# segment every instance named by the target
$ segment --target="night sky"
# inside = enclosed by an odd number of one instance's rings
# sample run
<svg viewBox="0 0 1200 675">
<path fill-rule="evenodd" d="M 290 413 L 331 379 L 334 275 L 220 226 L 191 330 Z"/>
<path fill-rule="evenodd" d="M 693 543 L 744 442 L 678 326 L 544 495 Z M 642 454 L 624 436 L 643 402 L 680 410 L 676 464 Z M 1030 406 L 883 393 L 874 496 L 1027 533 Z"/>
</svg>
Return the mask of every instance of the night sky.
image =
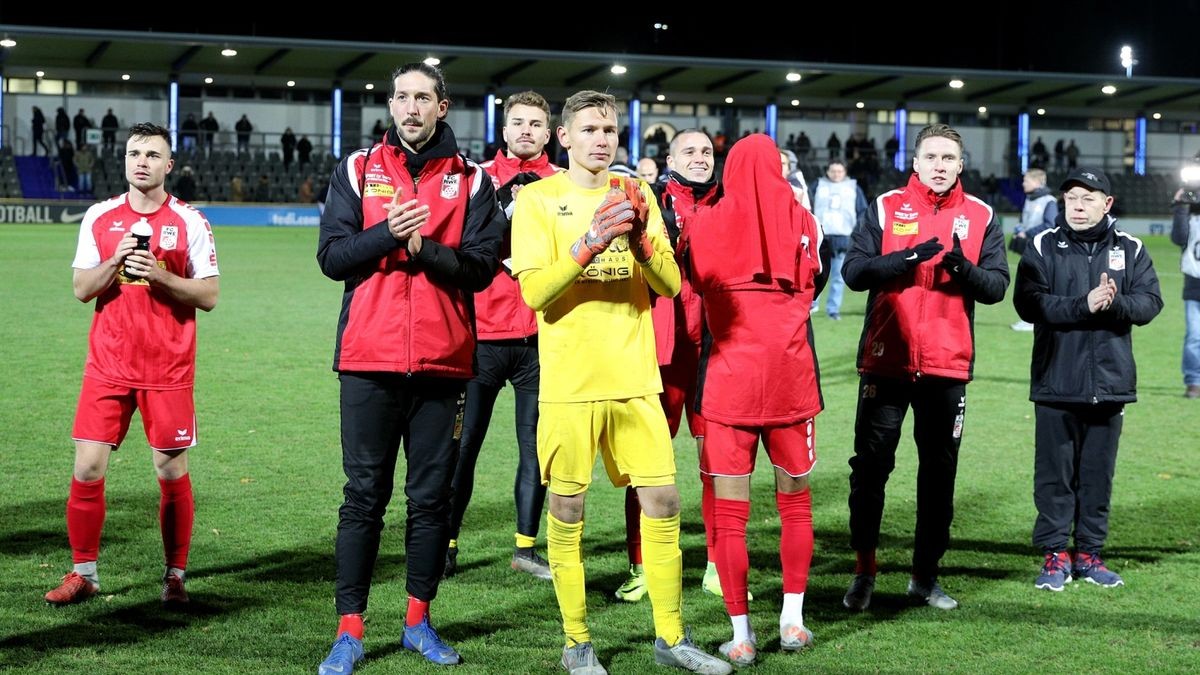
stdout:
<svg viewBox="0 0 1200 675">
<path fill-rule="evenodd" d="M 964 3 L 941 4 L 922 11 L 920 3 L 896 3 L 893 12 L 862 12 L 843 4 L 840 11 L 811 8 L 815 3 L 794 3 L 798 20 L 781 20 L 781 15 L 686 15 L 681 11 L 638 8 L 631 3 L 589 4 L 568 10 L 560 1 L 528 6 L 493 4 L 497 11 L 494 21 L 429 17 L 408 20 L 399 17 L 427 11 L 436 4 L 389 3 L 357 5 L 351 17 L 339 21 L 332 7 L 312 17 L 254 17 L 248 20 L 214 2 L 196 3 L 187 23 L 166 23 L 154 9 L 135 12 L 145 18 L 135 24 L 126 18 L 91 11 L 77 19 L 61 15 L 47 21 L 47 15 L 9 2 L 0 13 L 0 23 L 214 34 L 293 36 L 329 39 L 536 48 L 555 50 L 660 54 L 904 66 L 1079 73 L 1124 73 L 1118 61 L 1118 48 L 1127 42 L 1135 48 L 1135 75 L 1200 78 L 1200 0 L 1125 2 L 1103 1 L 983 3 L 970 10 L 996 13 L 987 21 L 968 23 L 959 17 L 966 11 Z M 576 16 L 593 11 L 585 20 L 564 21 L 563 15 Z M 391 6 L 396 19 L 373 9 Z M 653 29 L 655 21 L 668 24 L 666 32 Z"/>
</svg>

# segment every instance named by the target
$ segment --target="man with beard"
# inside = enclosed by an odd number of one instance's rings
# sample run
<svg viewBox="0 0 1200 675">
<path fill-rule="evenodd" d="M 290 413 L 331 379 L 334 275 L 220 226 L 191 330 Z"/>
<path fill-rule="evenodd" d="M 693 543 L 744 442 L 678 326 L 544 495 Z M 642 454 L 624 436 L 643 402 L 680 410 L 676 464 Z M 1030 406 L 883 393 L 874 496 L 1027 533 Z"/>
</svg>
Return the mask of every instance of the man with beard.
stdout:
<svg viewBox="0 0 1200 675">
<path fill-rule="evenodd" d="M 512 568 L 545 580 L 551 579 L 548 563 L 534 550 L 546 494 L 538 469 L 536 438 L 540 370 L 537 351 L 537 322 L 533 311 L 521 299 L 519 284 L 511 274 L 511 240 L 506 236 L 501 252 L 502 263 L 489 287 L 475 296 L 477 339 L 476 356 L 478 373 L 468 384 L 461 446 L 453 483 L 453 501 L 449 547 L 446 552 L 444 577 L 456 574 L 460 531 L 473 490 L 476 463 L 488 430 L 495 401 L 506 381 L 511 382 L 515 393 L 515 424 L 519 456 L 514 491 L 517 519 Z M 505 100 L 503 136 L 507 146 L 481 167 L 489 173 L 503 209 L 511 216 L 515 198 L 523 186 L 558 172 L 543 150 L 550 137 L 550 109 L 544 98 L 531 90 L 511 95 Z"/>
<path fill-rule="evenodd" d="M 333 362 L 340 379 L 343 470 L 347 476 L 336 541 L 336 608 L 340 618 L 336 640 L 319 673 L 345 675 L 363 655 L 363 621 L 385 513 L 392 494 L 399 449 L 403 442 L 407 507 L 405 538 L 408 603 L 402 646 L 439 665 L 459 664 L 459 654 L 439 637 L 429 621 L 429 605 L 436 596 L 449 535 L 451 484 L 459 446 L 466 383 L 473 375 L 474 334 L 470 296 L 491 284 L 506 223 L 487 173 L 460 155 L 452 130 L 443 120 L 450 105 L 441 71 L 423 63 L 409 63 L 394 71 L 389 106 L 395 125 L 377 144 L 350 154 L 334 171 L 322 220 L 317 257 L 324 274 L 345 284 Z"/>
</svg>

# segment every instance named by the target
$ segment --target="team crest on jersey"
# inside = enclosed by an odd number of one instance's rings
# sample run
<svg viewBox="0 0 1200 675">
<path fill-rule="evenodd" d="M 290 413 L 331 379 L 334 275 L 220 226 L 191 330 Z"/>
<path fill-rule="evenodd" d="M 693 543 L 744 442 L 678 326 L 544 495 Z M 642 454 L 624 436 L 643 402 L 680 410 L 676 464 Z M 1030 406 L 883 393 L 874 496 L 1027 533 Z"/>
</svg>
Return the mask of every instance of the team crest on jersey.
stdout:
<svg viewBox="0 0 1200 675">
<path fill-rule="evenodd" d="M 161 229 L 159 241 L 159 247 L 163 250 L 173 250 L 177 247 L 178 230 L 177 226 L 169 225 Z"/>
<path fill-rule="evenodd" d="M 894 221 L 892 224 L 892 234 L 898 236 L 909 236 L 918 234 L 919 228 L 919 223 L 915 221 L 908 223 Z"/>
<path fill-rule="evenodd" d="M 440 195 L 443 199 L 454 199 L 458 198 L 460 190 L 460 183 L 461 175 L 457 174 L 448 174 L 443 177 Z"/>
<path fill-rule="evenodd" d="M 961 215 L 956 217 L 953 219 L 952 230 L 953 234 L 957 235 L 960 240 L 964 240 L 968 238 L 969 228 L 969 219 Z"/>
<path fill-rule="evenodd" d="M 1110 270 L 1117 271 L 1124 270 L 1126 265 L 1125 260 L 1125 251 L 1119 248 L 1115 248 L 1109 251 L 1109 257 L 1108 266 Z"/>
</svg>

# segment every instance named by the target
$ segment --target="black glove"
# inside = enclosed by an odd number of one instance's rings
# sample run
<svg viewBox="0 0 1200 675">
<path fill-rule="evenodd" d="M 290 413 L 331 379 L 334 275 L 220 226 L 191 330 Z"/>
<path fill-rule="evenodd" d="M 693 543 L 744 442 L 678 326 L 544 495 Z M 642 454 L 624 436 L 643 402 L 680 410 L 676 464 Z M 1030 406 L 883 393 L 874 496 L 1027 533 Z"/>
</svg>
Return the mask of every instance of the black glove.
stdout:
<svg viewBox="0 0 1200 675">
<path fill-rule="evenodd" d="M 932 258 L 944 249 L 936 236 L 915 246 L 891 254 L 892 258 L 897 261 L 900 273 L 906 272 L 915 268 L 921 263 Z"/>
<path fill-rule="evenodd" d="M 960 239 L 956 233 L 952 234 L 953 244 L 953 248 L 943 256 L 940 265 L 953 275 L 959 278 L 966 278 L 972 265 L 970 261 L 966 259 L 963 253 Z"/>
<path fill-rule="evenodd" d="M 497 196 L 502 208 L 506 209 L 513 200 L 512 188 L 516 185 L 526 185 L 540 180 L 541 176 L 533 172 L 527 172 L 517 173 L 515 176 L 497 190 Z"/>
</svg>

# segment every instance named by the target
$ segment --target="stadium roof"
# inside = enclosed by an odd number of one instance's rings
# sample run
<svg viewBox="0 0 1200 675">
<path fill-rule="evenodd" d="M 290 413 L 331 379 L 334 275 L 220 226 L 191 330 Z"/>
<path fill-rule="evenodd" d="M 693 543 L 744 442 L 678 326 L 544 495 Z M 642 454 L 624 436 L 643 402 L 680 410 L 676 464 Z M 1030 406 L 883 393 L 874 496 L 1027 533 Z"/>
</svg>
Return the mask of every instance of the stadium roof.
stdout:
<svg viewBox="0 0 1200 675">
<path fill-rule="evenodd" d="M 299 88 L 325 90 L 338 81 L 348 92 L 370 83 L 386 88 L 391 70 L 403 62 L 439 57 L 453 96 L 536 89 L 553 101 L 582 88 L 604 89 L 625 98 L 637 92 L 646 101 L 661 93 L 668 102 L 718 103 L 731 96 L 736 106 L 762 106 L 771 99 L 786 108 L 794 98 L 804 107 L 845 109 L 862 100 L 868 108 L 890 108 L 905 102 L 910 109 L 966 113 L 985 105 L 993 114 L 1045 108 L 1053 115 L 1119 117 L 1158 113 L 1169 119 L 1200 119 L 1200 79 L 1044 72 L 1006 71 L 640 54 L 619 54 L 423 44 L 123 31 L 0 24 L 0 33 L 17 41 L 15 48 L 0 49 L 0 66 L 5 77 L 33 77 L 36 70 L 44 70 L 47 78 L 118 82 L 122 73 L 139 83 L 166 84 L 174 73 L 182 85 L 204 86 L 204 77 L 214 77 L 214 85 L 282 90 L 289 79 Z M 624 75 L 614 75 L 609 69 L 616 63 L 628 68 Z M 236 48 L 236 57 L 221 56 L 222 48 Z M 800 73 L 800 81 L 788 82 L 787 73 Z M 950 88 L 950 79 L 963 80 L 962 88 Z M 1106 84 L 1117 88 L 1114 94 L 1101 93 Z"/>
</svg>

